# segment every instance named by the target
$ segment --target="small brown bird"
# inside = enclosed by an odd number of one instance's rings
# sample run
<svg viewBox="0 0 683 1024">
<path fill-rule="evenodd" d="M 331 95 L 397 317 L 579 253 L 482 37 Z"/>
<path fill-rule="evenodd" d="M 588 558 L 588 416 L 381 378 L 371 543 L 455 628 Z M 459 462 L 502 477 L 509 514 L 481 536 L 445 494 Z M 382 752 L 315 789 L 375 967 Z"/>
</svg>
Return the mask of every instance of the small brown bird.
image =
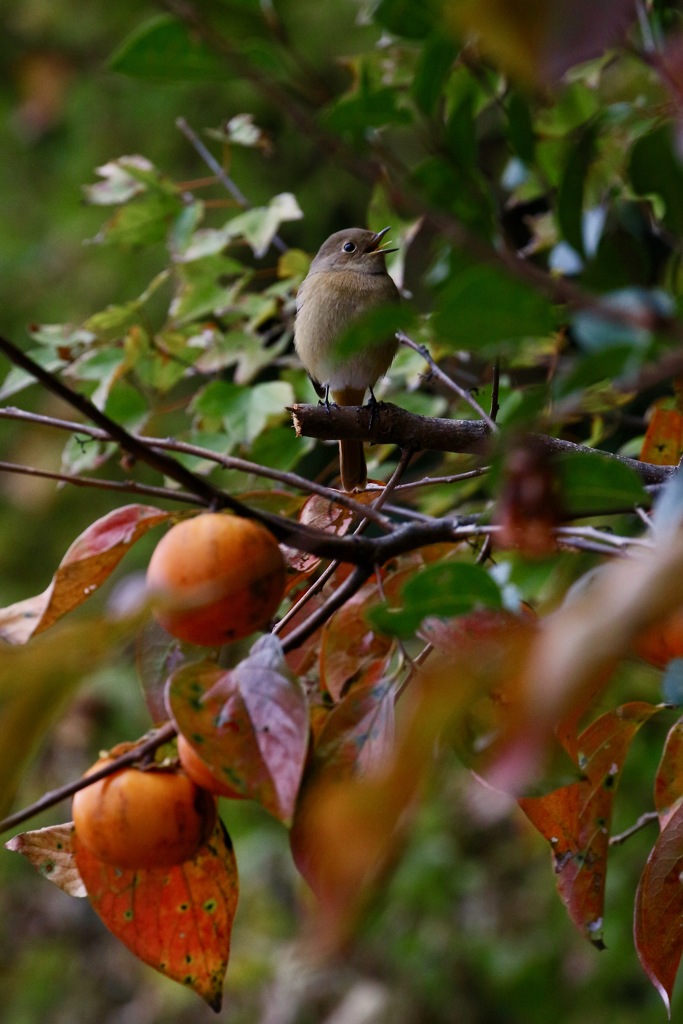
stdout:
<svg viewBox="0 0 683 1024">
<path fill-rule="evenodd" d="M 297 295 L 297 312 L 295 324 L 295 348 L 319 395 L 341 406 L 363 404 L 367 390 L 372 394 L 373 385 L 389 368 L 397 349 L 396 338 L 385 339 L 349 356 L 340 356 L 336 342 L 353 320 L 372 307 L 400 300 L 398 289 L 386 269 L 385 254 L 395 249 L 381 249 L 382 239 L 389 230 L 388 226 L 376 234 L 366 229 L 352 228 L 334 233 L 324 242 L 314 259 Z M 362 440 L 339 440 L 341 485 L 346 492 L 364 488 L 367 481 L 367 471 Z"/>
</svg>

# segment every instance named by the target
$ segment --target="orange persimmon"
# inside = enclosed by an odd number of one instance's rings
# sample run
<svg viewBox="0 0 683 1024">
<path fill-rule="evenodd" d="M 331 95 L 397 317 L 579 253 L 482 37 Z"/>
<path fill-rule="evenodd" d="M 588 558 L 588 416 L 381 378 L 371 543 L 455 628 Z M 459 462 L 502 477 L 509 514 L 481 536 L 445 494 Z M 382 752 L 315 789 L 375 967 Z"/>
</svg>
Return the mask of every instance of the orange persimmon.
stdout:
<svg viewBox="0 0 683 1024">
<path fill-rule="evenodd" d="M 178 864 L 191 859 L 212 832 L 216 818 L 216 803 L 213 795 L 197 786 L 185 773 L 151 766 L 148 770 L 131 767 L 122 768 L 78 791 L 73 797 L 73 819 L 78 839 L 90 852 L 104 862 L 123 868 L 151 868 Z M 97 761 L 85 775 L 92 774 L 114 760 L 108 756 Z"/>
<path fill-rule="evenodd" d="M 147 586 L 160 602 L 152 611 L 158 622 L 173 636 L 196 645 L 217 646 L 240 639 L 265 626 L 278 608 L 284 594 L 286 574 L 285 563 L 278 543 L 267 529 L 254 521 L 228 514 L 207 513 L 176 523 L 154 549 L 147 571 Z"/>
</svg>

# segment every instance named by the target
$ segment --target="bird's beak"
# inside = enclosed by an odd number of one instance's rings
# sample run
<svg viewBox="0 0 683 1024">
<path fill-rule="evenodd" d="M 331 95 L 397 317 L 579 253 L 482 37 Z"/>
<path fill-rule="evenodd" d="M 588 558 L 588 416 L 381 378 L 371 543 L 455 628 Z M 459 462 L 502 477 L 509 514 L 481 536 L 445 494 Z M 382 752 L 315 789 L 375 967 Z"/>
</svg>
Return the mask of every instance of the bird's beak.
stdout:
<svg viewBox="0 0 683 1024">
<path fill-rule="evenodd" d="M 387 226 L 374 235 L 366 251 L 369 253 L 379 252 L 386 253 L 397 251 L 397 248 L 393 248 L 389 249 L 385 248 L 381 248 L 381 244 L 383 237 L 391 230 L 390 226 Z"/>
</svg>

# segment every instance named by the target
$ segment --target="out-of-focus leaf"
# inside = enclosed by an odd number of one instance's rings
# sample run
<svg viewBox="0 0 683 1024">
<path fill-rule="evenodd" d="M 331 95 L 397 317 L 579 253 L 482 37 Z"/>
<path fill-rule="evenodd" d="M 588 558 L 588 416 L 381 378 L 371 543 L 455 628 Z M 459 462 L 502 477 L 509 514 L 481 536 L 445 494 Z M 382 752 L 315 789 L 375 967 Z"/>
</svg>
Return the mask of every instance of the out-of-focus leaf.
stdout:
<svg viewBox="0 0 683 1024">
<path fill-rule="evenodd" d="M 511 745 L 507 763 L 514 767 L 507 774 L 506 784 L 521 789 L 536 773 L 540 757 L 557 723 L 570 714 L 581 715 L 604 687 L 619 660 L 629 654 L 635 637 L 683 604 L 683 531 L 678 530 L 650 549 L 626 560 L 615 561 L 603 567 L 591 577 L 590 584 L 572 596 L 556 611 L 539 622 L 524 670 L 524 684 L 518 700 L 509 713 L 509 728 L 520 735 Z"/>
<path fill-rule="evenodd" d="M 646 349 L 652 338 L 658 319 L 672 315 L 674 308 L 671 297 L 659 290 L 650 290 L 634 287 L 614 291 L 600 299 L 600 306 L 605 310 L 602 316 L 600 308 L 580 310 L 573 315 L 572 322 L 573 330 L 582 347 L 589 352 L 599 352 L 607 348 L 627 346 L 636 351 Z"/>
<path fill-rule="evenodd" d="M 335 353 L 339 360 L 345 360 L 353 354 L 390 339 L 400 329 L 408 330 L 411 318 L 409 309 L 404 305 L 385 304 L 366 311 L 357 317 L 351 326 L 345 330 L 336 343 Z"/>
<path fill-rule="evenodd" d="M 641 461 L 659 465 L 677 465 L 683 453 L 683 414 L 676 409 L 664 408 L 660 406 L 654 409 L 650 418 L 640 454 Z"/>
<path fill-rule="evenodd" d="M 49 628 L 61 617 L 84 602 L 105 582 L 132 544 L 153 527 L 167 521 L 171 513 L 150 506 L 128 505 L 115 510 L 90 525 L 69 548 L 47 589 L 39 595 L 19 602 L 0 610 L 0 637 L 10 643 L 25 644 L 31 637 Z"/>
<path fill-rule="evenodd" d="M 683 931 L 680 926 L 683 915 L 683 887 L 680 882 L 683 869 L 683 803 L 679 802 L 671 814 L 651 852 L 639 883 L 636 895 L 634 929 L 636 950 L 642 966 L 669 1011 L 674 984 L 683 951 Z"/>
<path fill-rule="evenodd" d="M 36 637 L 31 643 L 20 647 L 12 647 L 0 642 L 0 815 L 6 813 L 13 800 L 27 763 L 33 755 L 38 744 L 63 708 L 67 698 L 83 679 L 112 657 L 122 644 L 130 638 L 131 626 L 129 622 L 108 623 L 100 620 L 59 625 L 47 636 Z"/>
<path fill-rule="evenodd" d="M 76 866 L 72 848 L 73 823 L 65 823 L 19 834 L 5 844 L 6 848 L 25 857 L 42 876 L 52 882 L 69 895 L 76 897 L 87 897 L 87 891 Z"/>
<path fill-rule="evenodd" d="M 33 375 L 19 368 L 14 367 L 9 370 L 0 389 L 0 402 L 11 397 L 29 386 L 37 383 Z M 27 353 L 38 365 L 51 372 L 57 372 L 64 366 L 65 360 L 58 354 L 51 350 L 40 349 Z"/>
<path fill-rule="evenodd" d="M 453 67 L 457 51 L 452 41 L 439 32 L 427 40 L 422 48 L 418 65 L 411 87 L 413 96 L 418 106 L 427 114 L 431 114 L 444 94 L 444 85 Z"/>
<path fill-rule="evenodd" d="M 308 714 L 306 698 L 301 684 L 291 676 L 284 661 L 279 643 L 273 636 L 265 636 L 254 644 L 250 656 L 228 672 L 207 661 L 184 667 L 170 677 L 168 695 L 170 709 L 179 730 L 194 747 L 216 776 L 243 795 L 256 800 L 277 819 L 287 822 L 291 820 L 301 779 L 308 742 Z"/>
<path fill-rule="evenodd" d="M 479 265 L 469 267 L 454 278 L 441 295 L 434 319 L 435 329 L 439 337 L 450 347 L 471 350 L 485 349 L 502 342 L 511 342 L 528 337 L 543 337 L 552 332 L 557 322 L 552 305 L 541 295 L 523 282 L 491 266 Z"/>
<path fill-rule="evenodd" d="M 533 121 L 529 104 L 521 92 L 515 90 L 510 92 L 506 108 L 508 116 L 508 135 L 516 153 L 525 164 L 531 164 L 534 158 L 535 140 Z"/>
<path fill-rule="evenodd" d="M 395 608 L 384 602 L 368 611 L 368 618 L 372 624 L 391 635 L 408 637 L 419 628 L 421 622 L 428 616 L 451 617 L 464 614 L 479 606 L 501 608 L 502 598 L 498 585 L 482 567 L 468 563 L 449 561 L 427 566 L 410 578 L 401 591 L 402 608 Z"/>
<path fill-rule="evenodd" d="M 598 126 L 592 123 L 571 148 L 563 172 L 557 197 L 557 215 L 559 224 L 565 239 L 578 253 L 585 255 L 583 235 L 584 196 L 587 175 L 594 157 Z"/>
<path fill-rule="evenodd" d="M 163 241 L 167 235 L 173 220 L 182 210 L 182 197 L 165 194 L 161 192 L 151 192 L 120 207 L 113 216 L 101 229 L 94 240 L 103 243 L 135 247 Z"/>
<path fill-rule="evenodd" d="M 191 860 L 174 866 L 145 869 L 123 869 L 100 861 L 73 837 L 76 865 L 85 885 L 90 902 L 103 922 L 135 956 L 169 978 L 193 990 L 217 1012 L 221 1006 L 223 981 L 229 957 L 232 926 L 237 906 L 238 886 L 237 866 L 231 841 L 222 823 L 218 821 L 212 836 Z"/>
<path fill-rule="evenodd" d="M 161 16 L 148 20 L 130 36 L 111 57 L 109 63 L 111 70 L 136 77 L 158 80 L 220 81 L 225 79 L 227 72 L 225 63 L 182 23 L 168 16 Z"/>
<path fill-rule="evenodd" d="M 639 139 L 633 147 L 630 158 L 629 173 L 633 187 L 637 194 L 644 197 L 653 196 L 659 198 L 663 204 L 662 218 L 667 227 L 677 235 L 683 233 L 683 167 L 677 154 L 677 148 L 672 129 L 667 125 L 657 129 Z"/>
<path fill-rule="evenodd" d="M 103 180 L 92 185 L 84 186 L 84 193 L 88 201 L 94 205 L 122 205 L 146 190 L 147 184 L 142 175 L 133 173 L 136 170 L 151 175 L 154 171 L 154 166 L 145 156 L 131 155 L 107 163 L 97 168 L 97 172 Z"/>
<path fill-rule="evenodd" d="M 624 761 L 633 738 L 641 726 L 662 707 L 643 703 L 631 703 L 604 714 L 589 726 L 578 739 L 578 762 L 579 780 L 543 796 L 519 799 L 519 805 L 532 823 L 550 844 L 559 894 L 573 923 L 590 942 L 602 949 L 605 885 L 613 804 Z"/>
<path fill-rule="evenodd" d="M 483 50 L 491 55 L 511 74 L 528 83 L 556 83 L 569 68 L 576 64 L 601 55 L 605 49 L 622 39 L 627 29 L 636 20 L 634 0 L 615 0 L 597 8 L 588 0 L 579 0 L 569 10 L 563 0 L 461 0 L 446 8 L 447 15 L 458 32 L 475 33 Z"/>
<path fill-rule="evenodd" d="M 564 453 L 557 457 L 555 464 L 562 491 L 564 509 L 571 515 L 615 512 L 625 508 L 632 508 L 646 500 L 646 494 L 642 479 L 634 470 L 613 459 L 603 458 L 600 454 Z"/>
<path fill-rule="evenodd" d="M 660 829 L 664 829 L 677 808 L 683 801 L 683 720 L 679 719 L 669 731 L 655 777 L 654 790 L 654 801 L 659 817 Z"/>
<path fill-rule="evenodd" d="M 373 12 L 374 20 L 392 33 L 401 36 L 411 39 L 422 39 L 430 33 L 434 27 L 440 27 L 438 19 L 440 11 L 438 0 L 380 0 Z"/>
</svg>

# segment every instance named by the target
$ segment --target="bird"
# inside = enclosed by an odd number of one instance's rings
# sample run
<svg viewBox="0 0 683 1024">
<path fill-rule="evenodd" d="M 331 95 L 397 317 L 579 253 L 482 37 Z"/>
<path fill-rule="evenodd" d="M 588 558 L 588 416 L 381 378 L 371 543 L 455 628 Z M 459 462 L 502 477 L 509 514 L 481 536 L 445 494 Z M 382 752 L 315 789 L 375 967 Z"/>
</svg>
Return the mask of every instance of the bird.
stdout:
<svg viewBox="0 0 683 1024">
<path fill-rule="evenodd" d="M 349 355 L 340 355 L 337 343 L 341 335 L 360 315 L 376 306 L 400 301 L 400 294 L 386 267 L 385 255 L 397 249 L 381 248 L 382 240 L 391 228 L 387 227 L 376 233 L 362 228 L 350 228 L 335 232 L 321 245 L 297 294 L 294 334 L 295 349 L 319 396 L 340 406 L 362 405 L 368 390 L 374 403 L 373 385 L 387 372 L 397 350 L 397 339 L 392 335 Z M 339 441 L 341 487 L 347 492 L 364 489 L 367 482 L 367 470 L 362 440 L 344 439 Z"/>
</svg>

